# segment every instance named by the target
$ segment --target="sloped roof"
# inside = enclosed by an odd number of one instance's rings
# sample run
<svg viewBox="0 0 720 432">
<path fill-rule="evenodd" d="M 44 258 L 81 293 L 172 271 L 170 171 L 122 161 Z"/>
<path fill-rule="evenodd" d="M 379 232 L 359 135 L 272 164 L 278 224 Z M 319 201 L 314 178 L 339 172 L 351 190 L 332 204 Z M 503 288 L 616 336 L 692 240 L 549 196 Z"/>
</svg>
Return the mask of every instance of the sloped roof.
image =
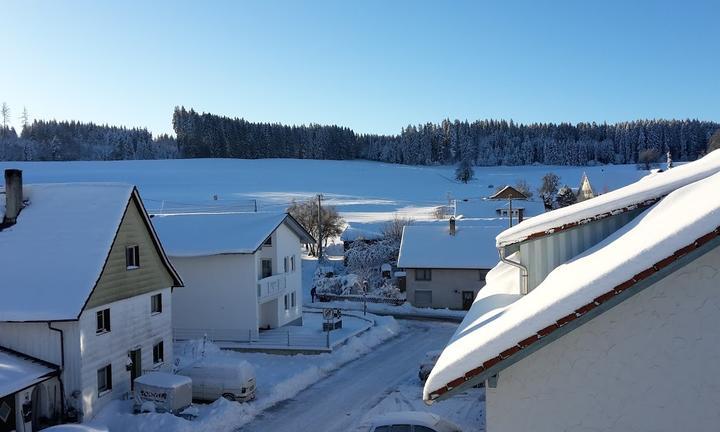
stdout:
<svg viewBox="0 0 720 432">
<path fill-rule="evenodd" d="M 0 287 L 0 321 L 44 321 L 77 319 L 101 274 L 122 219 L 133 195 L 141 204 L 139 196 L 132 185 L 113 183 L 59 183 L 27 185 L 23 187 L 23 196 L 28 204 L 20 213 L 15 224 L 0 231 L 0 273 L 2 280 Z M 159 252 L 179 286 L 181 281 L 166 259 L 158 242 L 154 239 Z M 4 193 L 0 199 L 4 211 Z"/>
<path fill-rule="evenodd" d="M 178 257 L 205 256 L 224 254 L 251 254 L 258 250 L 266 239 L 284 222 L 300 239 L 304 243 L 311 243 L 315 241 L 296 220 L 286 213 L 254 212 L 228 213 L 193 213 L 166 215 L 156 215 L 152 218 L 152 222 L 160 237 L 168 255 Z"/>
<path fill-rule="evenodd" d="M 427 225 L 410 225 L 404 227 L 397 267 L 405 268 L 491 269 L 498 261 L 498 254 L 494 242 L 495 236 L 503 229 L 504 225 L 476 225 L 470 226 L 462 224 L 462 220 L 458 220 L 455 236 L 449 234 L 449 227 L 447 223 Z"/>
<path fill-rule="evenodd" d="M 58 369 L 45 363 L 0 347 L 0 397 L 12 394 L 29 387 L 50 377 L 58 374 Z"/>
<path fill-rule="evenodd" d="M 650 205 L 669 193 L 679 188 L 712 175 L 720 171 L 720 150 L 715 150 L 699 160 L 682 165 L 664 172 L 653 173 L 637 182 L 594 198 L 532 217 L 498 235 L 496 240 L 499 247 L 523 241 L 527 239 L 545 235 L 580 224 L 637 208 Z"/>
<path fill-rule="evenodd" d="M 424 398 L 431 401 L 477 376 L 504 362 L 511 362 L 529 347 L 575 320 L 582 322 L 585 316 L 598 306 L 616 298 L 624 299 L 631 287 L 659 272 L 668 272 L 669 265 L 720 236 L 720 202 L 717 198 L 717 192 L 720 188 L 720 174 L 715 174 L 674 191 L 634 220 L 595 246 L 551 272 L 543 282 L 528 294 L 496 307 L 487 303 L 495 300 L 494 292 L 519 293 L 518 278 L 496 278 L 490 277 L 506 264 L 501 264 L 490 272 L 488 282 L 443 352 L 425 384 Z"/>
</svg>

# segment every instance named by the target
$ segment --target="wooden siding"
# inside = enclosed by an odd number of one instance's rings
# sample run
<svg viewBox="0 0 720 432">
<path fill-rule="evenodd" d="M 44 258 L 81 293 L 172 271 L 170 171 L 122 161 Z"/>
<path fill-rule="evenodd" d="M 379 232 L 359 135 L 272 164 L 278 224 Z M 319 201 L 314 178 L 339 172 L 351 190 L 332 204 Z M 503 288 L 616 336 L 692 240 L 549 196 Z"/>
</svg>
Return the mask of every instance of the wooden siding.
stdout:
<svg viewBox="0 0 720 432">
<path fill-rule="evenodd" d="M 131 199 L 118 231 L 100 278 L 84 309 L 86 309 L 169 287 L 174 285 L 173 278 L 165 266 L 153 242 L 152 236 L 142 217 L 140 208 L 135 198 Z M 126 246 L 139 245 L 140 255 L 140 268 L 129 270 L 126 267 Z"/>
</svg>

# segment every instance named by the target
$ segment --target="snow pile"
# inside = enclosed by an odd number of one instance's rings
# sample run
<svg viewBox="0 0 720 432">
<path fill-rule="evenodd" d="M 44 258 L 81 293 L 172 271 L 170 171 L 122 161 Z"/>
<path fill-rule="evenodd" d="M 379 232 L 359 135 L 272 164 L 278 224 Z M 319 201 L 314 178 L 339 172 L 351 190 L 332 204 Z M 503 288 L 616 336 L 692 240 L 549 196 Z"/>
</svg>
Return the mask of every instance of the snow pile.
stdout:
<svg viewBox="0 0 720 432">
<path fill-rule="evenodd" d="M 28 387 L 43 380 L 47 376 L 57 371 L 41 364 L 16 355 L 0 348 L 0 395 L 7 395 Z"/>
<path fill-rule="evenodd" d="M 428 225 L 411 225 L 404 228 L 397 267 L 404 268 L 441 268 L 464 269 L 482 269 L 491 268 L 498 262 L 498 255 L 494 239 L 503 228 L 500 224 L 463 226 L 462 220 L 457 220 L 456 235 L 450 235 L 448 223 Z"/>
<path fill-rule="evenodd" d="M 259 353 L 245 353 L 221 350 L 213 343 L 200 341 L 178 344 L 176 352 L 180 353 L 179 368 L 185 367 L 199 360 L 196 356 L 203 356 L 202 361 L 218 364 L 247 361 L 255 368 L 257 391 L 256 400 L 246 403 L 231 402 L 221 398 L 209 405 L 198 405 L 198 417 L 191 421 L 169 414 L 152 413 L 133 415 L 131 404 L 125 401 L 114 401 L 98 415 L 92 423 L 109 425 L 110 431 L 129 431 L 146 432 L 155 431 L 192 432 L 214 432 L 235 431 L 243 425 L 251 421 L 265 410 L 282 401 L 291 398 L 345 364 L 369 352 L 379 344 L 398 335 L 399 329 L 397 322 L 392 317 L 373 317 L 377 324 L 362 335 L 350 339 L 331 353 L 316 355 L 298 355 L 290 356 Z"/>
<path fill-rule="evenodd" d="M 513 303 L 500 309 L 493 303 L 498 292 L 513 292 L 507 287 L 518 283 L 505 278 L 490 280 L 444 351 L 426 383 L 423 396 L 428 399 L 429 393 L 438 389 L 533 334 L 572 312 L 673 253 L 720 226 L 720 201 L 717 194 L 720 189 L 720 174 L 715 174 L 673 192 L 625 226 L 589 250 L 557 268 L 536 288 Z M 502 270 L 502 263 L 493 272 Z M 720 152 L 712 155 L 717 158 Z M 650 183 L 646 180 L 639 183 Z"/>
<path fill-rule="evenodd" d="M 156 215 L 152 218 L 152 222 L 159 236 L 167 255 L 176 257 L 205 256 L 229 253 L 246 254 L 254 253 L 286 218 L 288 214 L 280 213 L 252 212 L 254 213 L 196 213 L 161 215 Z"/>
<path fill-rule="evenodd" d="M 609 212 L 619 211 L 623 208 L 650 200 L 660 198 L 677 189 L 712 175 L 720 171 L 720 150 L 716 150 L 696 161 L 659 173 L 649 175 L 639 181 L 619 189 L 576 204 L 532 217 L 498 235 L 496 240 L 498 246 L 519 242 L 536 233 L 543 232 L 569 224 L 575 223 Z"/>
<path fill-rule="evenodd" d="M 21 212 L 17 220 L 17 224 L 0 231 L 0 256 L 13 258 L 0 260 L 0 273 L 2 277 L 0 309 L 0 321 L 59 320 L 76 319 L 100 275 L 134 187 L 126 184 L 107 184 L 76 183 L 72 184 L 42 184 L 28 185 L 23 188 L 24 198 L 30 202 Z"/>
</svg>

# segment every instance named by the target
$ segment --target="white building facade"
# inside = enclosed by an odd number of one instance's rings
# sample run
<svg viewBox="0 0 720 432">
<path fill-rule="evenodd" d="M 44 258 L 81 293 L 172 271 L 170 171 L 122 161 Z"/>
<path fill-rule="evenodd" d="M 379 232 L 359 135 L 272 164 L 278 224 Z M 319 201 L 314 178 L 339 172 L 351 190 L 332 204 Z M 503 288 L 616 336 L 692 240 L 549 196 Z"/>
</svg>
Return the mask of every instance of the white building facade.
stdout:
<svg viewBox="0 0 720 432">
<path fill-rule="evenodd" d="M 0 262 L 0 272 L 7 283 L 0 286 L 0 293 L 5 301 L 0 303 L 0 346 L 54 365 L 58 370 L 58 379 L 42 383 L 42 391 L 33 392 L 31 402 L 48 422 L 83 420 L 90 419 L 112 400 L 126 397 L 131 390 L 132 380 L 147 371 L 172 363 L 171 291 L 183 284 L 164 254 L 136 189 L 128 184 L 79 184 L 31 185 L 22 188 L 24 205 L 15 221 L 0 229 L 0 254 L 17 258 Z"/>
<path fill-rule="evenodd" d="M 302 244 L 315 241 L 290 215 L 271 213 L 227 213 L 223 214 L 189 214 L 153 217 L 153 221 L 167 249 L 173 265 L 183 277 L 185 287 L 173 295 L 173 323 L 176 339 L 190 339 L 206 336 L 217 341 L 249 341 L 258 339 L 260 330 L 302 324 L 302 291 L 301 252 Z M 183 234 L 190 231 L 196 234 L 189 237 Z"/>
</svg>

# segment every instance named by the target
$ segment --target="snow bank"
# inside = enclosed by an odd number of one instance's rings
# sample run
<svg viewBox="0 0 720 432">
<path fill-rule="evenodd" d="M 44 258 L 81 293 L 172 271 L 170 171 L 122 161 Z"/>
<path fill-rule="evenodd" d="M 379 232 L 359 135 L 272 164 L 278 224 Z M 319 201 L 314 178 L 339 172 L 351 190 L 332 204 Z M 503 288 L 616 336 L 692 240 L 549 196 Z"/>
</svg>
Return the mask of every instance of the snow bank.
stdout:
<svg viewBox="0 0 720 432">
<path fill-rule="evenodd" d="M 345 364 L 369 352 L 381 343 L 399 334 L 398 323 L 391 317 L 373 317 L 377 324 L 368 331 L 357 337 L 352 338 L 331 353 L 318 355 L 297 355 L 291 356 L 256 353 L 245 353 L 220 350 L 215 344 L 197 341 L 178 345 L 175 353 L 180 353 L 179 368 L 185 367 L 198 360 L 196 356 L 204 356 L 204 361 L 220 364 L 247 361 L 255 368 L 257 388 L 256 400 L 248 403 L 231 402 L 221 398 L 209 405 L 198 405 L 198 417 L 191 421 L 168 414 L 149 413 L 138 415 L 132 415 L 132 405 L 125 401 L 114 401 L 98 415 L 91 424 L 107 424 L 111 431 L 128 431 L 147 432 L 160 430 L 178 432 L 215 432 L 234 431 L 277 403 L 293 397 L 306 388 L 322 379 Z"/>
<path fill-rule="evenodd" d="M 544 232 L 566 225 L 580 222 L 598 215 L 618 211 L 626 207 L 642 203 L 649 200 L 660 198 L 677 189 L 712 175 L 720 171 L 720 150 L 716 150 L 699 160 L 676 167 L 665 172 L 648 175 L 639 181 L 591 199 L 530 218 L 517 225 L 502 232 L 496 239 L 498 246 L 506 245 L 522 241 L 533 234 Z"/>
<path fill-rule="evenodd" d="M 483 290 L 458 330 L 445 349 L 424 388 L 424 397 L 428 399 L 429 393 L 440 388 L 540 330 L 550 325 L 657 262 L 720 226 L 720 202 L 717 198 L 720 187 L 720 174 L 716 174 L 675 191 L 599 244 L 551 272 L 538 287 L 508 306 L 498 308 L 492 304 L 496 292 L 512 292 L 511 285 L 517 283 L 503 277 L 493 278 Z M 490 273 L 502 271 L 503 263 Z M 716 159 L 720 154 L 716 151 L 712 158 Z M 649 183 L 650 179 L 639 182 Z"/>
<path fill-rule="evenodd" d="M 134 187 L 126 184 L 61 183 L 28 185 L 23 188 L 24 198 L 30 202 L 21 212 L 17 220 L 17 224 L 0 231 L 0 256 L 13 258 L 0 260 L 0 272 L 2 279 L 0 309 L 0 321 L 61 320 L 76 319 L 100 275 Z"/>
</svg>

